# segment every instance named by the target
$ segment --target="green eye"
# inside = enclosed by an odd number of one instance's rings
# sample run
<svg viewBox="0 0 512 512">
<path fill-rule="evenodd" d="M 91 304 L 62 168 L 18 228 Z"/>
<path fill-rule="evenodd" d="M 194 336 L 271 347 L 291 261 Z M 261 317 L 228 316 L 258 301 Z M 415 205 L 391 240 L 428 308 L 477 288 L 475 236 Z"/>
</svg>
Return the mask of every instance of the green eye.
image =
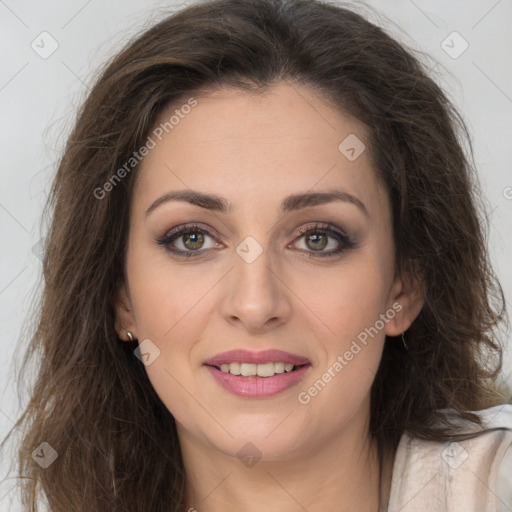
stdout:
<svg viewBox="0 0 512 512">
<path fill-rule="evenodd" d="M 209 231 L 195 224 L 182 226 L 172 230 L 157 240 L 158 244 L 164 246 L 167 251 L 179 257 L 195 257 L 200 256 L 211 249 L 221 245 Z M 295 239 L 295 241 L 305 238 L 306 249 L 300 249 L 301 252 L 309 252 L 310 257 L 325 257 L 339 254 L 344 251 L 355 247 L 355 244 L 348 235 L 338 228 L 322 223 L 317 223 L 304 227 L 299 230 L 300 236 Z M 335 241 L 335 248 L 328 251 L 324 250 L 329 244 L 331 239 Z M 204 247 L 206 240 L 210 239 L 214 242 L 208 247 Z M 182 246 L 176 248 L 176 243 Z"/>
</svg>

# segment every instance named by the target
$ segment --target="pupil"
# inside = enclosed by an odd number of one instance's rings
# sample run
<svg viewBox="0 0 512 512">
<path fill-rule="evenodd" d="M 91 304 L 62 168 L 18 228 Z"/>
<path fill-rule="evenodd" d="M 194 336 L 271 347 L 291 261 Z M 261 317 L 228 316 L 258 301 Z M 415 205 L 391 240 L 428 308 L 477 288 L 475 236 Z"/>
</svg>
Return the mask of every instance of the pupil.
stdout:
<svg viewBox="0 0 512 512">
<path fill-rule="evenodd" d="M 185 240 L 184 242 L 186 247 L 190 249 L 195 249 L 200 248 L 203 242 L 204 238 L 204 237 L 202 233 L 188 233 L 190 234 L 185 234 Z M 191 241 L 192 245 L 193 246 L 188 246 L 187 242 Z"/>
<path fill-rule="evenodd" d="M 314 245 L 313 248 L 318 248 L 323 249 L 326 245 L 325 235 L 323 234 L 312 234 L 314 235 L 310 235 L 307 237 L 309 242 L 310 241 L 312 240 L 314 241 L 318 241 L 318 237 L 323 237 L 323 241 L 324 243 L 320 245 Z"/>
</svg>

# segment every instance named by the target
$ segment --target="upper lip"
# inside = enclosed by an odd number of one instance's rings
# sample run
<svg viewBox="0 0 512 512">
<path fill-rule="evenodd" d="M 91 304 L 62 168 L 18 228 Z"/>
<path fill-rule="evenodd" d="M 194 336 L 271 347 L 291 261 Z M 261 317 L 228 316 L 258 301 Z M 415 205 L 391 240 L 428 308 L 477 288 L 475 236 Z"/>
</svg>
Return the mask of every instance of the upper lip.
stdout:
<svg viewBox="0 0 512 512">
<path fill-rule="evenodd" d="M 236 349 L 218 354 L 204 362 L 205 365 L 216 366 L 223 364 L 235 362 L 242 363 L 250 363 L 257 364 L 271 362 L 279 362 L 290 363 L 296 365 L 310 364 L 309 359 L 298 355 L 275 349 L 270 349 L 256 352 L 243 349 Z"/>
</svg>

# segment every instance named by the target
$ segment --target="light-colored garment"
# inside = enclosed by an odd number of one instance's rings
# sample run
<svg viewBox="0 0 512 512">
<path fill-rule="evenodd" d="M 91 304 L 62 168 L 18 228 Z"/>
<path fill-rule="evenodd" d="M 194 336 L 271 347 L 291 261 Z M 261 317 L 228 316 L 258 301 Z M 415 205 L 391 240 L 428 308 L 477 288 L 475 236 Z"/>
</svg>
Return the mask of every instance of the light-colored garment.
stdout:
<svg viewBox="0 0 512 512">
<path fill-rule="evenodd" d="M 472 439 L 450 443 L 427 441 L 411 437 L 406 431 L 402 436 L 395 457 L 393 469 L 388 512 L 512 512 L 512 405 L 500 405 L 477 412 L 484 419 L 485 430 L 469 424 L 464 432 L 484 432 Z M 495 428 L 500 430 L 489 430 Z"/>
</svg>

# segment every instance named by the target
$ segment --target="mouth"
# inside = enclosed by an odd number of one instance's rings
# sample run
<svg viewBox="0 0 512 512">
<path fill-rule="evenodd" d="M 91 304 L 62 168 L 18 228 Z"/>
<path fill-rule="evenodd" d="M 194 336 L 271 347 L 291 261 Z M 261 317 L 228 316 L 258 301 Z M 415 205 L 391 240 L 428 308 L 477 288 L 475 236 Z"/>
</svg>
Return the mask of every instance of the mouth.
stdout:
<svg viewBox="0 0 512 512">
<path fill-rule="evenodd" d="M 280 350 L 270 349 L 256 352 L 244 349 L 237 349 L 221 353 L 207 360 L 203 364 L 217 383 L 224 389 L 237 396 L 248 398 L 264 398 L 276 395 L 295 386 L 308 372 L 312 366 L 310 360 L 305 357 Z"/>
<path fill-rule="evenodd" d="M 246 378 L 254 377 L 267 379 L 278 375 L 296 372 L 302 368 L 311 365 L 310 363 L 300 364 L 286 363 L 282 361 L 255 364 L 257 363 L 241 362 L 224 363 L 219 365 L 207 365 L 223 373 Z"/>
<path fill-rule="evenodd" d="M 311 363 L 295 365 L 291 363 L 273 362 L 256 364 L 252 363 L 240 363 L 236 362 L 217 365 L 204 364 L 207 370 L 221 388 L 239 397 L 255 399 L 269 398 L 292 388 L 298 384 L 310 370 Z"/>
</svg>

